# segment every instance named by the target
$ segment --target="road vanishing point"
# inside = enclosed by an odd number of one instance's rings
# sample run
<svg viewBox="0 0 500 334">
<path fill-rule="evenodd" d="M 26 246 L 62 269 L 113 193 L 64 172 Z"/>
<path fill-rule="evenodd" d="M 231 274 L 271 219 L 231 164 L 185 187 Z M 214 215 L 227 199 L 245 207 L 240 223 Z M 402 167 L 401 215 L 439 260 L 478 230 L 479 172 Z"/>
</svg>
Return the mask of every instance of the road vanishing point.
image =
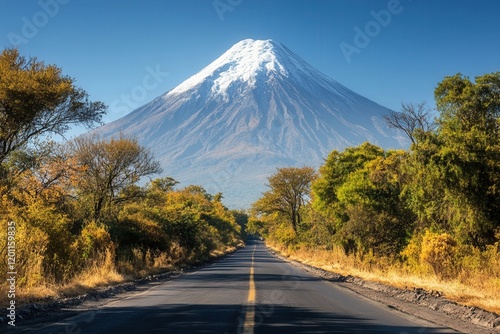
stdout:
<svg viewBox="0 0 500 334">
<path fill-rule="evenodd" d="M 82 311 L 68 318 L 52 321 L 36 328 L 36 333 L 73 333 L 77 334 L 116 333 L 232 333 L 273 333 L 451 333 L 455 331 L 403 313 L 362 296 L 334 282 L 330 282 L 313 276 L 292 265 L 273 256 L 260 240 L 249 240 L 246 247 L 221 260 L 199 270 L 168 281 L 164 281 L 146 290 L 131 294 L 90 310 Z"/>
</svg>

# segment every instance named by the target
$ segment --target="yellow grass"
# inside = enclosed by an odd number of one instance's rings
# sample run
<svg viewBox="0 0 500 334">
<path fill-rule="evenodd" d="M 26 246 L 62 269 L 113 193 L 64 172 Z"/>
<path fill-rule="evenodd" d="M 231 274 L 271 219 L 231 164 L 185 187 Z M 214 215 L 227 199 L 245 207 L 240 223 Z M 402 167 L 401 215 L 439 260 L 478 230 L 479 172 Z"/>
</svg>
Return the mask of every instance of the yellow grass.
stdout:
<svg viewBox="0 0 500 334">
<path fill-rule="evenodd" d="M 64 284 L 56 284 L 47 282 L 41 283 L 30 287 L 24 286 L 16 288 L 16 303 L 17 307 L 34 303 L 48 301 L 60 298 L 72 297 L 84 294 L 95 289 L 122 283 L 133 280 L 133 279 L 159 273 L 174 268 L 173 264 L 179 262 L 165 253 L 153 255 L 149 253 L 146 254 L 146 263 L 141 262 L 143 257 L 141 252 L 137 252 L 133 258 L 126 262 L 115 263 L 112 251 L 107 251 L 96 263 Z M 6 305 L 9 303 L 8 296 L 8 285 L 4 283 L 0 285 L 0 305 Z M 210 255 L 215 258 L 236 250 L 236 247 L 227 247 L 223 250 L 215 251 Z"/>
<path fill-rule="evenodd" d="M 99 287 L 125 282 L 127 278 L 117 272 L 114 265 L 111 252 L 107 252 L 99 262 L 95 264 L 86 271 L 75 277 L 65 284 L 59 285 L 47 282 L 42 283 L 35 286 L 24 286 L 16 288 L 16 304 L 19 306 L 30 304 L 36 302 L 41 302 L 51 300 L 57 298 L 62 298 L 80 295 Z M 3 306 L 7 300 L 6 285 L 0 287 L 0 302 Z"/>
<path fill-rule="evenodd" d="M 118 273 L 113 262 L 113 254 L 108 251 L 102 261 L 96 264 L 70 281 L 69 283 L 58 287 L 59 295 L 68 296 L 72 296 L 79 295 L 96 288 L 121 283 L 126 281 L 126 277 Z"/>
<path fill-rule="evenodd" d="M 434 275 L 419 275 L 409 272 L 401 266 L 384 264 L 370 263 L 358 259 L 354 256 L 346 256 L 341 249 L 328 250 L 320 249 L 311 249 L 304 247 L 297 249 L 290 249 L 274 243 L 267 241 L 269 247 L 290 259 L 314 266 L 332 272 L 346 276 L 351 275 L 370 281 L 378 282 L 405 289 L 421 288 L 428 291 L 437 291 L 448 299 L 464 305 L 477 307 L 500 314 L 500 280 L 494 278 L 481 276 L 480 274 L 467 280 L 469 284 L 465 284 L 457 279 L 444 281 L 439 279 Z"/>
</svg>

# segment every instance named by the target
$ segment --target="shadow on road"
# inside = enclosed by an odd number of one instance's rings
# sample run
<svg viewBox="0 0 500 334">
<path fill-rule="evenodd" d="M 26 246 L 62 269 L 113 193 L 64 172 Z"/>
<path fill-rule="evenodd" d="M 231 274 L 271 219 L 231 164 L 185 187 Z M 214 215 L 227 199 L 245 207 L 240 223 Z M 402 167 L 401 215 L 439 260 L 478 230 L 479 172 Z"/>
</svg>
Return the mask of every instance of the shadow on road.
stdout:
<svg viewBox="0 0 500 334">
<path fill-rule="evenodd" d="M 166 305 L 155 307 L 112 307 L 106 308 L 96 313 L 88 312 L 87 316 L 82 315 L 80 320 L 58 322 L 57 326 L 44 329 L 37 329 L 36 333 L 65 333 L 67 328 L 71 328 L 73 333 L 110 333 L 141 333 L 242 333 L 243 319 L 243 310 L 240 305 Z M 258 304 L 256 308 L 254 334 L 303 333 L 456 333 L 439 328 L 390 326 L 371 323 L 369 316 L 362 318 L 318 312 L 310 309 Z"/>
<path fill-rule="evenodd" d="M 323 308 L 316 301 L 326 298 L 329 306 L 331 300 L 343 300 L 336 297 L 337 289 L 325 298 L 324 286 L 311 287 L 322 280 L 291 268 L 279 267 L 285 263 L 272 257 L 263 250 L 247 247 L 221 262 L 184 276 L 172 283 L 147 292 L 98 309 L 84 312 L 62 311 L 57 319 L 64 319 L 45 328 L 16 328 L 16 332 L 97 334 L 102 333 L 236 333 L 243 333 L 243 325 L 245 317 L 247 294 L 249 287 L 250 265 L 256 265 L 254 277 L 257 288 L 257 303 L 255 307 L 254 334 L 307 333 L 453 333 L 453 331 L 441 328 L 410 326 L 392 326 L 373 315 L 368 306 L 365 311 L 359 307 L 355 307 L 356 312 L 347 312 L 342 302 Z M 254 254 L 255 264 L 248 260 Z M 275 261 L 277 265 L 269 265 Z M 285 303 L 290 298 L 291 303 Z"/>
<path fill-rule="evenodd" d="M 374 324 L 368 315 L 364 318 L 342 315 L 329 312 L 328 313 L 320 312 L 309 309 L 284 306 L 262 305 L 256 305 L 255 328 L 255 333 L 262 334 L 268 333 L 272 334 L 285 333 L 457 333 L 452 331 L 447 331 L 442 328 L 395 326 Z"/>
</svg>

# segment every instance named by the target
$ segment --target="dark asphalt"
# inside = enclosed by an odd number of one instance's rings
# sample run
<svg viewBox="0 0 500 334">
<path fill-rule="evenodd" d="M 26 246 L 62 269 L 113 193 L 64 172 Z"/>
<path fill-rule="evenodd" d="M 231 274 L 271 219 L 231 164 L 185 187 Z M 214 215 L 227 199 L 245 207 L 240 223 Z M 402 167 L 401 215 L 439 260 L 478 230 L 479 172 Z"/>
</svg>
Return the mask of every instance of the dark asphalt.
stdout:
<svg viewBox="0 0 500 334">
<path fill-rule="evenodd" d="M 223 260 L 200 270 L 158 285 L 148 290 L 108 304 L 93 311 L 87 311 L 73 317 L 49 324 L 44 329 L 37 328 L 36 333 L 72 333 L 76 334 L 115 333 L 274 333 L 456 333 L 450 329 L 436 327 L 429 323 L 398 312 L 386 306 L 362 297 L 347 289 L 311 276 L 291 265 L 272 256 L 263 245 L 261 241 L 253 240 L 246 247 Z M 252 265 L 256 292 L 255 303 L 248 306 L 251 271 Z M 246 312 L 255 315 L 248 320 L 244 329 Z"/>
</svg>

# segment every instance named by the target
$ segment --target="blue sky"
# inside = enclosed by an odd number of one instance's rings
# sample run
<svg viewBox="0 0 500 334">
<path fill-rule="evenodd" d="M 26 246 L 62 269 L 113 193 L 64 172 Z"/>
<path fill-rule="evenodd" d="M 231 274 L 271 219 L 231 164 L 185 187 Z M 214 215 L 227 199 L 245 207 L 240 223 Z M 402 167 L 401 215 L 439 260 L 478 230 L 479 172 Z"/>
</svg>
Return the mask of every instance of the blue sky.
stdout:
<svg viewBox="0 0 500 334">
<path fill-rule="evenodd" d="M 475 1 L 443 0 L 150 0 L 135 1 L 99 0 L 0 0 L 0 43 L 3 48 L 17 44 L 22 54 L 60 66 L 65 74 L 75 78 L 78 85 L 87 91 L 93 100 L 100 100 L 110 106 L 104 121 L 112 121 L 174 87 L 206 66 L 234 44 L 243 39 L 272 39 L 282 43 L 322 72 L 355 91 L 389 108 L 399 110 L 401 102 L 415 102 L 426 101 L 433 107 L 433 89 L 444 76 L 459 73 L 472 77 L 500 70 L 500 0 Z"/>
</svg>

